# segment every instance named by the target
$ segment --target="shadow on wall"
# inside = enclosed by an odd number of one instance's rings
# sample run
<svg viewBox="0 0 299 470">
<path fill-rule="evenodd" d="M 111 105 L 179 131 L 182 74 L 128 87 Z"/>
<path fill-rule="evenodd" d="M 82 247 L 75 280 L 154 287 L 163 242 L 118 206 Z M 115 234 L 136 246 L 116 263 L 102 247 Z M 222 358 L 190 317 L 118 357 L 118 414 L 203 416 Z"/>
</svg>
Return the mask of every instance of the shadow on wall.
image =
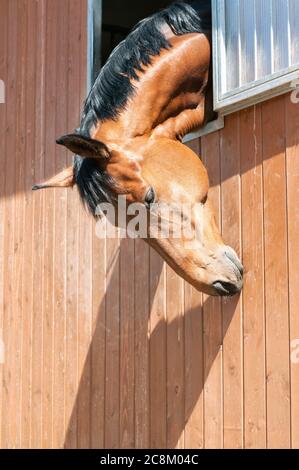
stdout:
<svg viewBox="0 0 299 470">
<path fill-rule="evenodd" d="M 5 104 L 1 105 L 0 125 L 0 137 L 4 150 L 1 154 L 1 164 L 4 169 L 3 182 L 0 187 L 1 199 L 17 193 L 31 192 L 32 185 L 49 178 L 72 163 L 72 155 L 54 143 L 60 135 L 73 131 L 79 124 L 79 112 L 86 94 L 85 87 L 85 68 L 80 66 L 81 60 L 85 65 L 86 55 L 86 39 L 80 32 L 80 23 L 76 24 L 78 29 L 76 33 L 71 23 L 72 35 L 63 22 L 71 16 L 67 10 L 72 7 L 72 2 L 66 2 L 62 11 L 60 2 L 55 2 L 56 8 L 48 2 L 45 12 L 41 6 L 46 2 L 38 2 L 38 10 L 32 18 L 28 15 L 33 24 L 44 24 L 43 29 L 36 32 L 30 25 L 21 24 L 24 16 L 21 7 L 18 12 L 14 11 L 14 3 L 8 1 L 7 5 L 12 4 L 9 16 L 15 24 L 16 35 L 10 32 L 9 41 L 12 66 L 8 68 L 4 59 L 0 75 L 0 104 L 1 102 L 1 79 L 6 85 Z M 119 0 L 107 1 L 106 22 L 111 22 L 112 18 L 118 21 L 125 20 L 122 15 L 123 3 Z M 145 15 L 143 2 L 131 1 L 139 5 L 136 11 L 128 9 L 126 15 L 134 15 L 129 21 L 135 22 L 139 16 Z M 233 141 L 228 143 L 227 154 L 231 151 L 229 147 L 240 148 L 240 137 L 237 127 L 234 131 Z M 31 39 L 36 48 L 27 47 L 22 35 L 27 31 L 27 27 L 33 35 Z M 234 167 L 221 176 L 223 181 L 236 174 L 237 169 Z M 149 9 L 158 9 L 158 4 L 170 3 L 167 1 L 155 0 L 154 5 L 151 1 Z M 21 70 L 23 74 L 19 80 L 15 81 L 15 69 Z M 254 161 L 250 160 L 246 169 L 241 169 L 241 173 L 253 167 Z M 4 43 L 4 31 L 0 32 L 0 44 Z M 254 123 L 254 129 L 259 133 L 259 120 Z M 225 136 L 226 128 L 218 135 Z M 226 121 L 226 126 L 232 121 L 229 117 Z M 41 36 L 43 41 L 37 40 L 36 35 Z M 60 48 L 60 54 L 57 54 L 56 46 Z M 81 1 L 83 10 L 86 2 Z M 45 14 L 46 21 L 40 21 Z M 83 15 L 82 25 L 86 23 Z M 49 20 L 49 27 L 45 28 Z M 264 158 L 271 158 L 270 154 Z M 34 198 L 30 193 L 29 198 Z M 240 113 L 234 113 L 238 117 Z"/>
<path fill-rule="evenodd" d="M 107 286 L 105 295 L 99 308 L 92 340 L 90 344 L 81 376 L 76 398 L 67 428 L 64 448 L 80 447 L 82 440 L 77 433 L 85 432 L 84 447 L 107 448 L 128 447 L 175 448 L 181 441 L 184 430 L 196 406 L 197 410 L 193 425 L 198 431 L 204 418 L 198 409 L 206 379 L 221 348 L 223 339 L 229 326 L 239 299 L 235 297 L 225 300 L 227 304 L 225 322 L 221 326 L 221 299 L 209 297 L 202 303 L 202 295 L 194 290 L 193 295 L 200 300 L 194 307 L 185 310 L 184 317 L 175 314 L 173 321 L 168 321 L 162 314 L 149 335 L 146 327 L 136 332 L 136 313 L 134 307 L 120 314 L 124 323 L 131 324 L 135 317 L 135 332 L 125 332 L 133 337 L 133 360 L 122 358 L 126 371 L 121 368 L 115 371 L 115 364 L 119 364 L 115 357 L 107 357 L 107 354 L 119 354 L 119 349 L 107 351 L 105 359 L 95 352 L 105 351 L 105 344 L 99 345 L 99 338 L 103 338 L 103 327 L 106 331 L 105 342 L 109 333 L 107 326 L 107 316 L 116 313 L 102 306 L 116 294 L 114 284 L 110 282 Z M 138 371 L 134 370 L 139 353 L 136 349 L 136 337 L 138 342 L 147 353 L 144 359 L 148 371 L 141 371 L 144 379 L 138 380 Z M 163 273 L 163 260 L 154 253 L 156 274 L 151 290 L 153 299 L 157 290 L 161 288 L 158 280 Z M 204 447 L 203 429 L 200 438 L 193 437 L 193 447 Z M 155 312 L 155 306 L 151 301 L 148 310 L 148 321 Z M 219 340 L 211 339 L 213 328 L 218 328 Z M 118 263 L 109 278 L 118 277 Z M 91 415 L 84 417 L 85 426 L 80 422 L 83 410 Z M 105 365 L 103 375 L 99 384 L 99 371 L 103 371 L 103 360 Z M 172 347 L 171 340 L 181 338 L 175 347 L 175 340 Z M 129 376 L 135 378 L 135 384 L 130 382 Z M 189 294 L 193 288 L 186 284 Z M 133 239 L 120 243 L 134 243 Z M 91 393 L 91 384 L 96 392 Z M 120 397 L 123 393 L 123 398 L 120 406 Z M 123 378 L 127 379 L 126 383 L 121 382 Z M 132 390 L 131 398 L 128 388 Z M 187 438 L 184 444 L 188 447 Z M 114 399 L 109 395 L 114 393 Z M 119 336 L 118 341 L 123 341 Z"/>
</svg>

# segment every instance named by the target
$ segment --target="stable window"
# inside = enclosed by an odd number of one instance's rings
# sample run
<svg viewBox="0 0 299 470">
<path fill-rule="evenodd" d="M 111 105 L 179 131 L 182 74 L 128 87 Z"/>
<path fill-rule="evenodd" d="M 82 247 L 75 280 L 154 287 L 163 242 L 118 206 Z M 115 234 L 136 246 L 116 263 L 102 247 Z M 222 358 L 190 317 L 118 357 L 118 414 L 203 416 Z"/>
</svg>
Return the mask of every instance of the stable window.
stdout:
<svg viewBox="0 0 299 470">
<path fill-rule="evenodd" d="M 286 92 L 292 88 L 292 82 L 299 78 L 299 0 L 211 0 L 212 10 L 213 74 L 213 95 L 214 109 L 218 114 L 218 119 L 211 122 L 197 132 L 187 135 L 183 140 L 187 141 L 224 127 L 224 115 Z M 88 88 L 91 85 L 112 49 L 125 37 L 130 29 L 141 19 L 170 4 L 171 0 L 151 0 L 150 2 L 135 0 L 88 0 L 89 13 L 88 17 L 89 45 L 88 49 L 89 71 Z"/>
<path fill-rule="evenodd" d="M 172 0 L 153 0 L 149 1 L 133 0 L 88 0 L 88 26 L 89 38 L 88 51 L 89 59 L 88 69 L 89 73 L 88 88 L 92 84 L 99 72 L 101 67 L 104 65 L 113 49 L 127 36 L 130 31 L 140 20 L 169 5 Z"/>
<path fill-rule="evenodd" d="M 120 41 L 124 39 L 133 26 L 140 20 L 161 9 L 171 4 L 173 0 L 153 0 L 149 1 L 133 0 L 88 0 L 88 30 L 89 34 L 88 47 L 88 88 L 89 90 L 96 77 L 112 51 Z M 198 131 L 185 136 L 184 143 L 195 138 L 223 127 L 224 123 L 222 116 L 219 116 L 219 118 L 209 123 Z"/>
<path fill-rule="evenodd" d="M 286 92 L 291 88 L 291 82 L 299 76 L 299 0 L 212 0 L 213 36 L 213 62 L 214 110 L 226 114 Z"/>
</svg>

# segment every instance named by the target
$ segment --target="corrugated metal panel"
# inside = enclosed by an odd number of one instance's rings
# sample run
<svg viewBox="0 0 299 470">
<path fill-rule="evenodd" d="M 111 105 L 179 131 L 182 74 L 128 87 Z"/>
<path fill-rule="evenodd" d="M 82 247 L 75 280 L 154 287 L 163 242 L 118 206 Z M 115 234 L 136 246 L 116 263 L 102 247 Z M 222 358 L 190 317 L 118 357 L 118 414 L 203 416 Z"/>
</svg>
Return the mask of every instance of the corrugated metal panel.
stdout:
<svg viewBox="0 0 299 470">
<path fill-rule="evenodd" d="M 298 25 L 299 19 L 299 4 L 298 0 L 289 0 L 289 7 L 290 29 L 290 38 L 291 50 L 291 63 L 299 63 L 299 29 Z"/>
<path fill-rule="evenodd" d="M 255 26 L 255 18 L 254 14 L 255 8 L 255 0 L 247 0 L 247 2 L 241 1 L 239 5 L 239 20 L 237 20 L 239 24 L 239 31 L 240 37 L 238 46 L 239 48 L 239 58 L 240 62 L 239 67 L 240 84 L 255 80 L 256 61 L 255 59 L 256 55 Z"/>
<path fill-rule="evenodd" d="M 216 109 L 221 109 L 221 101 L 226 100 L 229 104 L 228 98 L 240 94 L 240 101 L 244 98 L 240 93 L 250 89 L 250 96 L 254 95 L 254 87 L 268 82 L 274 78 L 285 76 L 299 67 L 299 2 L 295 0 L 213 0 L 214 37 L 215 105 Z M 266 91 L 282 83 L 273 83 Z"/>
<path fill-rule="evenodd" d="M 273 40 L 273 47 L 271 51 L 272 57 L 272 63 L 273 65 L 272 72 L 278 72 L 292 65 L 290 62 L 289 51 L 289 15 L 288 0 L 272 0 L 272 18 Z M 299 27 L 299 17 L 294 21 L 297 21 L 297 27 Z"/>
<path fill-rule="evenodd" d="M 225 58 L 221 59 L 226 62 L 226 80 L 223 79 L 222 92 L 225 93 L 264 77 L 274 72 L 278 72 L 296 63 L 299 54 L 293 44 L 298 43 L 299 27 L 298 1 L 278 0 L 227 0 L 224 2 L 225 20 Z"/>
<path fill-rule="evenodd" d="M 271 51 L 272 45 L 272 38 L 271 15 L 271 2 L 268 0 L 261 0 L 259 1 L 255 1 L 255 25 L 256 31 L 255 35 L 256 45 L 256 54 L 255 58 L 256 66 L 255 65 L 256 72 L 255 79 L 265 76 L 271 73 L 272 69 L 272 54 L 268 52 Z"/>
<path fill-rule="evenodd" d="M 240 38 L 239 26 L 239 0 L 228 0 L 225 4 L 225 36 L 226 66 L 226 83 L 224 82 L 222 90 L 224 94 L 226 91 L 234 89 L 240 86 L 239 68 L 240 46 L 239 42 Z M 231 65 L 233 65 L 233 69 L 234 73 L 231 73 Z"/>
</svg>

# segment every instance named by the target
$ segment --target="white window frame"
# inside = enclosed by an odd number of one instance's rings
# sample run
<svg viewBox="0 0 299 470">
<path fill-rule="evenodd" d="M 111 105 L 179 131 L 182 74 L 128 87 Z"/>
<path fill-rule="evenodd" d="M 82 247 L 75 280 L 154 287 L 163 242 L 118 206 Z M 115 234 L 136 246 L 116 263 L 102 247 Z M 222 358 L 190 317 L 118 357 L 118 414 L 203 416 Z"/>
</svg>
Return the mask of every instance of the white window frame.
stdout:
<svg viewBox="0 0 299 470">
<path fill-rule="evenodd" d="M 88 0 L 87 3 L 87 69 L 87 92 L 89 92 L 98 73 L 100 69 L 101 55 L 101 46 L 102 24 L 102 0 Z"/>
<path fill-rule="evenodd" d="M 287 68 L 263 78 L 252 82 L 228 92 L 221 94 L 221 75 L 227 66 L 224 45 L 225 11 L 225 0 L 212 0 L 212 19 L 213 65 L 213 88 L 214 110 L 215 111 L 224 115 L 231 113 L 287 92 L 294 89 L 293 81 L 299 78 L 299 64 Z"/>
<path fill-rule="evenodd" d="M 215 120 L 208 122 L 205 126 L 201 128 L 197 131 L 190 133 L 185 136 L 184 137 L 182 141 L 185 143 L 195 139 L 211 133 L 219 130 L 224 128 L 225 123 L 224 119 L 224 115 L 218 114 L 218 116 Z"/>
</svg>

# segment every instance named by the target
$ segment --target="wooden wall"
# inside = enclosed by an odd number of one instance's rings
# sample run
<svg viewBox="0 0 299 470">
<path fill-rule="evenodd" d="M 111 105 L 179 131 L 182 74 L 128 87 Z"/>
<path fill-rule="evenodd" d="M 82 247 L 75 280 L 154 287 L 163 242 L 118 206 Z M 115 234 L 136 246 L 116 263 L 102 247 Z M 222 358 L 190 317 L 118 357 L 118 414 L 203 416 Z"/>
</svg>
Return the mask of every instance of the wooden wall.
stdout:
<svg viewBox="0 0 299 470">
<path fill-rule="evenodd" d="M 212 195 L 224 237 L 242 256 L 246 271 L 243 295 L 224 300 L 203 296 L 181 280 L 141 241 L 96 238 L 94 223 L 80 205 L 76 189 L 31 193 L 32 184 L 62 168 L 72 158 L 55 145 L 55 138 L 77 126 L 79 111 L 86 90 L 86 0 L 0 0 L 0 78 L 6 81 L 6 105 L 0 104 L 0 192 L 0 309 L 1 346 L 5 349 L 0 371 L 0 443 L 2 448 L 23 447 L 94 447 L 217 447 L 299 447 L 299 366 L 290 362 L 290 342 L 299 337 L 299 261 L 299 105 L 292 104 L 286 95 L 228 117 L 223 130 L 192 142 L 191 147 L 201 155 L 209 171 Z"/>
</svg>

